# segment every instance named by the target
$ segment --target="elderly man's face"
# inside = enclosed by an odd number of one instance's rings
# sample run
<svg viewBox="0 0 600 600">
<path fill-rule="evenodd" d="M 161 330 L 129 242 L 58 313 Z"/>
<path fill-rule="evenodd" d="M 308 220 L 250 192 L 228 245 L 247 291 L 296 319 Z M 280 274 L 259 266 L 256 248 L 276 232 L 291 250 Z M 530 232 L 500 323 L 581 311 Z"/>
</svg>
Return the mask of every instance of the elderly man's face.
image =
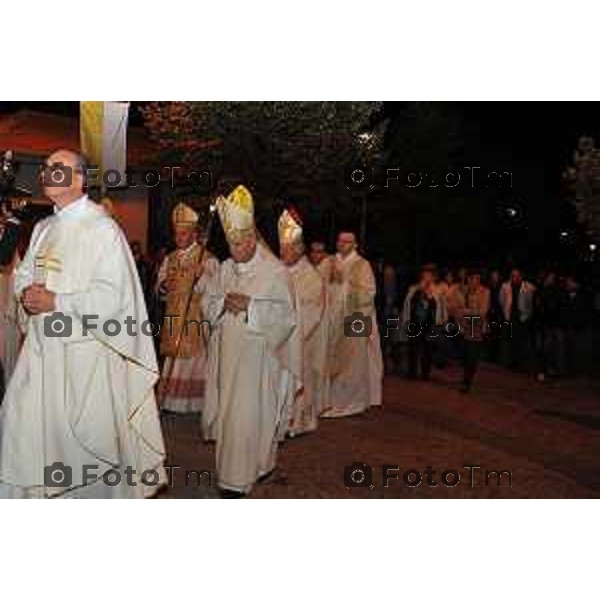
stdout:
<svg viewBox="0 0 600 600">
<path fill-rule="evenodd" d="M 196 233 L 194 229 L 190 227 L 175 227 L 174 234 L 175 244 L 178 249 L 185 249 L 189 247 L 196 239 Z"/>
<path fill-rule="evenodd" d="M 281 251 L 281 259 L 283 263 L 287 266 L 291 266 L 295 264 L 299 261 L 303 254 L 302 248 L 296 245 L 290 244 L 282 244 L 280 249 Z"/>
<path fill-rule="evenodd" d="M 231 255 L 234 261 L 238 263 L 244 263 L 250 261 L 254 256 L 256 251 L 257 243 L 256 235 L 253 233 L 245 235 L 242 239 L 235 243 L 229 243 L 229 247 Z"/>
<path fill-rule="evenodd" d="M 342 233 L 338 235 L 337 244 L 337 250 L 342 256 L 346 256 L 350 254 L 356 247 L 356 239 L 353 233 Z"/>
<path fill-rule="evenodd" d="M 49 156 L 44 162 L 43 168 L 40 173 L 40 186 L 43 194 L 55 203 L 61 199 L 75 199 L 81 197 L 83 193 L 84 178 L 82 169 L 77 155 L 67 150 L 58 150 Z"/>
</svg>

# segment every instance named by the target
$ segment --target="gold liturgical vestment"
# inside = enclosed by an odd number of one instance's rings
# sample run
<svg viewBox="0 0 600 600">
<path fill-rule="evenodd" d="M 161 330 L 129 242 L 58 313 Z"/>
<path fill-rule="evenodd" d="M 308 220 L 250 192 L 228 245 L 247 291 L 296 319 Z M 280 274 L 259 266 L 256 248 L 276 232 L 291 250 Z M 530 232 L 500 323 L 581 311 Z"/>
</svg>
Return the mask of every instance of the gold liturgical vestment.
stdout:
<svg viewBox="0 0 600 600">
<path fill-rule="evenodd" d="M 174 251 L 166 257 L 166 279 L 167 293 L 165 317 L 161 329 L 161 355 L 170 357 L 189 358 L 198 354 L 204 345 L 202 337 L 202 316 L 199 293 L 193 291 L 187 316 L 185 312 L 187 300 L 195 278 L 195 269 L 198 264 L 201 247 L 195 243 L 187 249 Z M 205 252 L 204 259 L 209 258 L 209 253 Z M 178 353 L 176 346 L 180 344 Z"/>
</svg>

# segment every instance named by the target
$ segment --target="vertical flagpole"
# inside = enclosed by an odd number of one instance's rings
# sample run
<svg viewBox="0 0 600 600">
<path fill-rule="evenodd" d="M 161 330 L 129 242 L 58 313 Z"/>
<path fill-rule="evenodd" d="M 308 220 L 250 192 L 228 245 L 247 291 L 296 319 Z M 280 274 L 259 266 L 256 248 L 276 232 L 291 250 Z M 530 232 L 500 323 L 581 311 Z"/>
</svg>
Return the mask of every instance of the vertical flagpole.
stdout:
<svg viewBox="0 0 600 600">
<path fill-rule="evenodd" d="M 129 102 L 83 101 L 80 104 L 80 144 L 82 152 L 89 158 L 92 164 L 98 165 L 100 179 L 98 186 L 101 197 L 107 193 L 108 186 L 103 176 L 107 170 L 114 169 L 123 175 L 125 171 L 127 154 L 126 149 L 126 127 Z"/>
</svg>

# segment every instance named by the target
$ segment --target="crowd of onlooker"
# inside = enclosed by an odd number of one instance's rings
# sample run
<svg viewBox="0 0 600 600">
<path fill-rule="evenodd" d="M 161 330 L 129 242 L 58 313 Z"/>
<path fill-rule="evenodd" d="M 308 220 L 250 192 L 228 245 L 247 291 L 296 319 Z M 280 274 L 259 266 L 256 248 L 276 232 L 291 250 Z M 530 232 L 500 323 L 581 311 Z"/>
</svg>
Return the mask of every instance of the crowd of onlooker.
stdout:
<svg viewBox="0 0 600 600">
<path fill-rule="evenodd" d="M 504 273 L 498 268 L 483 269 L 463 267 L 440 269 L 434 264 L 423 265 L 416 277 L 411 269 L 380 261 L 373 264 L 378 289 L 376 300 L 379 327 L 387 373 L 402 373 L 411 378 L 429 378 L 432 369 L 443 368 L 452 360 L 461 360 L 464 366 L 463 390 L 469 391 L 481 359 L 491 361 L 516 371 L 531 373 L 541 382 L 548 377 L 569 377 L 595 374 L 594 354 L 600 350 L 600 290 L 582 283 L 573 273 L 545 267 L 529 279 L 522 269 L 514 267 Z M 133 241 L 131 246 L 144 292 L 150 318 L 161 323 L 164 298 L 156 288 L 158 272 L 167 252 L 164 247 L 151 256 L 144 256 L 140 242 Z M 327 254 L 324 243 L 315 242 L 308 251 L 312 263 L 317 265 Z"/>
<path fill-rule="evenodd" d="M 535 374 L 540 383 L 548 377 L 568 377 L 594 374 L 594 355 L 600 339 L 600 292 L 592 286 L 584 287 L 573 273 L 544 268 L 529 280 L 520 268 L 511 268 L 504 277 L 499 269 L 468 269 L 463 267 L 441 271 L 433 264 L 424 265 L 412 282 L 408 271 L 388 263 L 374 265 L 378 283 L 377 307 L 387 372 L 403 372 L 409 377 L 429 378 L 432 368 L 443 368 L 450 359 L 461 359 L 464 366 L 463 391 L 470 390 L 480 359 L 492 361 L 514 370 Z"/>
</svg>

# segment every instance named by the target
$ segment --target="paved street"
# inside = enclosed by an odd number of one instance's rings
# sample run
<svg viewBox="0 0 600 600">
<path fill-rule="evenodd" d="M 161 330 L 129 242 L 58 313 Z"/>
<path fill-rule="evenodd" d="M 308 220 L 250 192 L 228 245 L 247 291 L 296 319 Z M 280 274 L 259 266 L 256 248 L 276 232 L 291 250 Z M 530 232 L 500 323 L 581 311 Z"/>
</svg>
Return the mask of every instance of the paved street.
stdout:
<svg viewBox="0 0 600 600">
<path fill-rule="evenodd" d="M 318 432 L 287 441 L 280 449 L 278 469 L 271 479 L 254 487 L 252 498 L 422 498 L 435 497 L 544 498 L 600 497 L 600 382 L 585 381 L 538 384 L 527 376 L 513 374 L 491 365 L 483 365 L 471 395 L 462 395 L 458 390 L 459 370 L 453 367 L 435 372 L 431 382 L 413 382 L 397 377 L 386 378 L 384 385 L 384 406 L 359 416 L 334 420 L 322 420 Z M 184 469 L 214 469 L 214 448 L 201 442 L 198 417 L 167 415 L 163 419 L 170 463 L 182 466 L 173 478 L 174 486 L 160 497 L 194 498 L 217 497 L 216 491 L 205 484 L 196 488 L 195 477 L 185 486 Z M 355 461 L 373 466 L 372 487 L 348 489 L 344 483 L 344 467 Z M 401 479 L 408 469 L 418 470 L 422 479 L 420 486 L 407 487 Z M 399 471 L 389 471 L 399 480 L 390 480 L 388 488 L 381 485 L 383 464 L 400 466 Z M 444 470 L 459 471 L 459 484 L 450 488 L 440 481 Z M 491 472 L 486 486 L 486 471 L 512 471 L 512 488 L 505 473 L 499 477 Z M 456 476 L 449 472 L 446 483 L 453 484 Z M 468 464 L 482 467 L 470 471 L 462 466 Z M 430 465 L 436 472 L 425 473 Z M 473 472 L 473 488 L 469 479 Z"/>
</svg>

